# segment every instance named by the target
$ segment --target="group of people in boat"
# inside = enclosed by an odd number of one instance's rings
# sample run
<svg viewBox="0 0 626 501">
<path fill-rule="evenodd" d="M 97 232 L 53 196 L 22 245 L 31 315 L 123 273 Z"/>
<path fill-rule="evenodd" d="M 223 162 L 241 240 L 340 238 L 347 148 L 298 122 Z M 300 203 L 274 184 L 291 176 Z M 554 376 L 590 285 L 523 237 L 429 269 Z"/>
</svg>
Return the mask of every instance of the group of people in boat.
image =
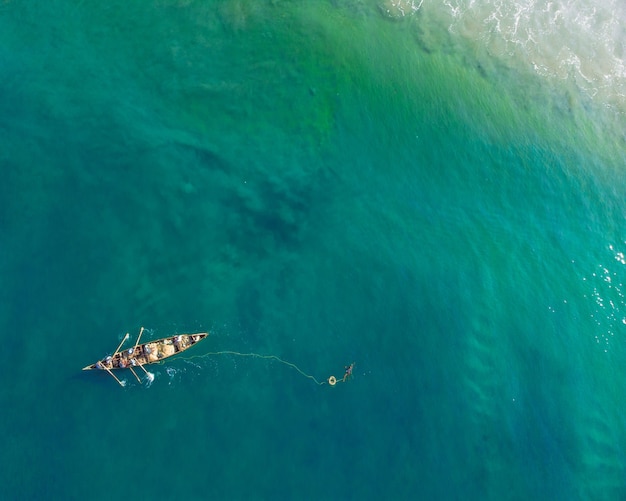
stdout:
<svg viewBox="0 0 626 501">
<path fill-rule="evenodd" d="M 158 343 L 154 342 L 141 345 L 124 350 L 106 358 L 96 363 L 96 369 L 102 369 L 128 368 L 151 363 L 156 362 L 162 358 L 165 358 L 185 349 L 190 345 L 199 340 L 199 336 L 178 335 L 171 338 L 165 339 Z"/>
</svg>

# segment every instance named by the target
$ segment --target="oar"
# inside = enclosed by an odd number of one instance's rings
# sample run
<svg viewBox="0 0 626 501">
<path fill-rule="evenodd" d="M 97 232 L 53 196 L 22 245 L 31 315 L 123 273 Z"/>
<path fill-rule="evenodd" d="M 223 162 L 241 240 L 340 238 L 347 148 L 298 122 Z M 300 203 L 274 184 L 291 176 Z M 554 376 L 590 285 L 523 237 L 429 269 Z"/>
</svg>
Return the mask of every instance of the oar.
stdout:
<svg viewBox="0 0 626 501">
<path fill-rule="evenodd" d="M 149 378 L 151 373 L 150 373 L 145 369 L 141 363 L 137 362 L 137 364 L 146 374 L 147 376 L 148 374 Z"/>
<path fill-rule="evenodd" d="M 135 372 L 132 367 L 133 366 L 130 366 L 128 367 L 135 377 L 140 384 L 141 384 L 141 380 L 140 379 Z"/>
<path fill-rule="evenodd" d="M 142 328 L 141 326 L 140 332 L 137 339 L 136 343 L 133 349 L 133 354 L 135 354 L 135 350 L 137 347 L 139 343 L 139 341 L 144 330 L 143 326 Z"/>
<path fill-rule="evenodd" d="M 125 342 L 128 338 L 129 337 L 129 333 L 127 333 L 116 350 L 112 356 L 113 357 L 118 353 L 121 347 Z"/>
<path fill-rule="evenodd" d="M 118 382 L 120 386 L 124 387 L 126 385 L 120 381 L 104 363 L 100 362 L 100 363 L 105 370 Z"/>
<path fill-rule="evenodd" d="M 138 366 L 144 371 L 150 381 L 151 381 L 154 379 L 154 375 L 146 370 L 143 366 L 142 364 L 137 361 Z"/>
</svg>

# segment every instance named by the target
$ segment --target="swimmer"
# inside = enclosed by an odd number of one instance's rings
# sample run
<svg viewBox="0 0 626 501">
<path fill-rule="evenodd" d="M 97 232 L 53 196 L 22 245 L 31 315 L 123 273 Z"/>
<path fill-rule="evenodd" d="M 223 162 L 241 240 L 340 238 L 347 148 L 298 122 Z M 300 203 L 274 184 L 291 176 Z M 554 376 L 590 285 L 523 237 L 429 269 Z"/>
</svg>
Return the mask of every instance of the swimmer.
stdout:
<svg viewBox="0 0 626 501">
<path fill-rule="evenodd" d="M 345 373 L 343 378 L 343 382 L 345 382 L 348 378 L 352 376 L 352 372 L 355 364 L 353 363 L 348 366 L 345 367 Z"/>
</svg>

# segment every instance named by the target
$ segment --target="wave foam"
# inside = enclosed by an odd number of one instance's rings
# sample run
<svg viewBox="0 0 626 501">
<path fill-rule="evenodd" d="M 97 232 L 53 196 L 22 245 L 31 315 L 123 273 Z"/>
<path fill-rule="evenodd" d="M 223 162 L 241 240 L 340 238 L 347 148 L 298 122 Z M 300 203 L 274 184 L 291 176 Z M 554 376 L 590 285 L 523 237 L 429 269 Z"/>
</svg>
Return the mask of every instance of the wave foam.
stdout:
<svg viewBox="0 0 626 501">
<path fill-rule="evenodd" d="M 590 96 L 602 95 L 615 104 L 626 105 L 626 4 L 621 0 L 575 0 L 571 1 L 535 0 L 446 0 L 442 2 L 434 0 L 425 0 L 421 12 L 426 17 L 442 19 L 451 34 L 477 42 L 490 54 L 512 65 L 521 63 L 532 68 L 539 74 L 564 80 L 570 80 Z M 388 0 L 389 11 L 393 13 L 407 12 L 404 4 L 412 3 L 399 0 Z M 402 10 L 397 4 L 403 4 Z"/>
<path fill-rule="evenodd" d="M 411 15 L 418 11 L 425 0 L 385 0 L 379 4 L 382 12 L 389 17 L 394 18 L 400 18 Z"/>
</svg>

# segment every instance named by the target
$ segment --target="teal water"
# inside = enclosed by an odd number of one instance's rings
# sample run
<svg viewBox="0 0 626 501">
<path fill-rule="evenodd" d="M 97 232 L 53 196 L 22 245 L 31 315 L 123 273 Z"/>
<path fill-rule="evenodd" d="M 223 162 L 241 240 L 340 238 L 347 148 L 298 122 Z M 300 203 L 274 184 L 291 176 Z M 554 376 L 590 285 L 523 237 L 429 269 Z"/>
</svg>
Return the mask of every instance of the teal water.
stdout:
<svg viewBox="0 0 626 501">
<path fill-rule="evenodd" d="M 102 499 L 123 495 L 181 499 L 626 499 L 626 422 L 621 411 L 626 388 L 625 213 L 626 124 L 618 100 L 592 99 L 568 80 L 551 80 L 502 59 L 451 33 L 420 10 L 414 16 L 390 16 L 374 2 L 110 2 L 94 5 L 57 0 L 41 4 L 7 1 L 0 6 L 0 128 L 2 132 L 0 200 L 0 326 L 4 342 L 2 353 L 0 491 L 3 499 Z M 141 386 L 127 373 L 123 389 L 108 375 L 79 370 L 113 350 L 127 331 L 134 336 L 142 325 L 150 337 L 208 330 L 212 335 L 185 357 L 151 368 L 155 382 Z M 356 362 L 353 380 L 331 389 L 274 360 L 211 354 L 220 351 L 277 355 L 320 381 Z"/>
</svg>

